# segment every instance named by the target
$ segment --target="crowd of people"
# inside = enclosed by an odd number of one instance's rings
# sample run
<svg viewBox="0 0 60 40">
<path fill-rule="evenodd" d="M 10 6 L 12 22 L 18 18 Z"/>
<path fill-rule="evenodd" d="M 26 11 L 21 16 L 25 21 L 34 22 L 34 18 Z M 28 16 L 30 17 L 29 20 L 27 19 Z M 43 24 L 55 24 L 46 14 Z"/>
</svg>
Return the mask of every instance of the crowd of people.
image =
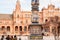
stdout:
<svg viewBox="0 0 60 40">
<path fill-rule="evenodd" d="M 2 35 L 1 40 L 17 40 L 16 34 L 15 36 L 10 36 L 8 34 L 6 38 L 4 38 L 4 35 Z M 20 38 L 19 40 L 21 40 Z"/>
</svg>

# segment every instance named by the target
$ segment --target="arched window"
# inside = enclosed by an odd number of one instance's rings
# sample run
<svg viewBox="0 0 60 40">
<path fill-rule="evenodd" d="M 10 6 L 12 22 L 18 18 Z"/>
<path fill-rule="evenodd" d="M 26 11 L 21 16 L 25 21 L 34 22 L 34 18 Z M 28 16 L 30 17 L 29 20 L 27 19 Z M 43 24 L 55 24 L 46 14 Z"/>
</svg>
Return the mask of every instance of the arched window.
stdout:
<svg viewBox="0 0 60 40">
<path fill-rule="evenodd" d="M 18 31 L 18 26 L 15 26 L 15 31 Z"/>
<path fill-rule="evenodd" d="M 25 26 L 24 29 L 24 31 L 27 31 L 27 26 Z"/>
<path fill-rule="evenodd" d="M 2 26 L 2 30 L 6 29 L 5 28 L 5 26 Z"/>
<path fill-rule="evenodd" d="M 7 31 L 10 31 L 10 26 L 7 26 Z"/>
<path fill-rule="evenodd" d="M 22 26 L 21 25 L 19 29 L 20 29 L 21 32 L 22 30 Z"/>
</svg>

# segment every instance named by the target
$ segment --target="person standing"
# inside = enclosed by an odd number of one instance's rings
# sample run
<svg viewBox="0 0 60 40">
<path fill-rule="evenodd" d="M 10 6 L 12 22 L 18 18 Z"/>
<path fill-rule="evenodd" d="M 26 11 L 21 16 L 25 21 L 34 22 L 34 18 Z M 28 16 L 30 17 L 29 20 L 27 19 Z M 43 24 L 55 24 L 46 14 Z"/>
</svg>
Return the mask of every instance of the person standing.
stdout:
<svg viewBox="0 0 60 40">
<path fill-rule="evenodd" d="M 1 40 L 4 40 L 4 35 L 2 35 Z"/>
<path fill-rule="evenodd" d="M 21 40 L 21 38 L 18 39 Z"/>
<path fill-rule="evenodd" d="M 17 40 L 16 34 L 14 37 L 14 40 Z"/>
<path fill-rule="evenodd" d="M 13 37 L 14 36 L 11 36 L 11 40 L 14 40 Z"/>
<path fill-rule="evenodd" d="M 11 39 L 9 35 L 6 37 L 6 40 L 10 40 Z"/>
</svg>

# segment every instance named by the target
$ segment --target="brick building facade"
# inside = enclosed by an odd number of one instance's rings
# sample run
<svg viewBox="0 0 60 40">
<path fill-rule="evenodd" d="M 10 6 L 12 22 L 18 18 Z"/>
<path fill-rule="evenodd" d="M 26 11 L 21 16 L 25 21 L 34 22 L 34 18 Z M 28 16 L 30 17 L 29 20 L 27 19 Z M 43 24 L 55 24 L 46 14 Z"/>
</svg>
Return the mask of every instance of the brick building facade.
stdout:
<svg viewBox="0 0 60 40">
<path fill-rule="evenodd" d="M 55 8 L 55 6 L 51 4 L 50 5 L 49 4 L 47 8 L 42 8 L 42 10 L 40 12 L 39 11 L 36 11 L 36 8 L 35 10 L 34 13 L 38 13 L 38 15 L 39 17 L 38 17 L 38 23 L 37 24 L 35 23 L 35 24 L 32 24 L 32 21 L 31 21 L 32 19 L 31 18 L 32 18 L 32 12 L 33 12 L 33 10 L 29 12 L 29 11 L 21 11 L 21 6 L 19 0 L 17 0 L 15 9 L 12 14 L 0 14 L 0 35 L 31 35 L 31 34 L 41 34 L 41 33 L 44 33 L 44 35 L 49 35 L 50 36 L 50 35 L 54 35 L 54 34 L 57 35 L 58 34 L 60 35 L 60 31 L 59 30 L 60 30 L 60 26 L 59 25 L 60 23 L 59 22 L 60 22 L 60 8 Z M 32 2 L 32 6 L 33 6 L 33 3 L 35 5 L 34 2 Z M 36 4 L 37 6 L 40 5 L 38 3 Z M 34 19 L 34 18 L 33 18 Z M 33 26 L 33 27 L 32 27 Z M 32 28 L 31 27 L 32 27 Z"/>
</svg>

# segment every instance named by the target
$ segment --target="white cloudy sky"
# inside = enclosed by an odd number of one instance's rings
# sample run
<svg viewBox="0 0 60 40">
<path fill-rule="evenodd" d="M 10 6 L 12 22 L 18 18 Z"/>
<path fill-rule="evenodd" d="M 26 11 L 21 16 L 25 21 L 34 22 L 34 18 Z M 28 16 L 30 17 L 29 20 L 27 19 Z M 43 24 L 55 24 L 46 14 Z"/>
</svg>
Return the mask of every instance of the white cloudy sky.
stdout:
<svg viewBox="0 0 60 40">
<path fill-rule="evenodd" d="M 0 0 L 0 13 L 5 13 L 9 14 L 10 13 L 11 14 L 15 8 L 16 2 L 18 0 Z M 40 2 L 39 1 L 40 6 L 39 4 L 39 9 L 40 11 L 43 7 L 47 7 L 48 5 L 48 4 L 52 3 L 53 4 L 57 7 L 60 7 L 60 0 L 39 0 Z M 20 0 L 21 8 L 22 11 L 31 11 L 31 0 Z"/>
</svg>

